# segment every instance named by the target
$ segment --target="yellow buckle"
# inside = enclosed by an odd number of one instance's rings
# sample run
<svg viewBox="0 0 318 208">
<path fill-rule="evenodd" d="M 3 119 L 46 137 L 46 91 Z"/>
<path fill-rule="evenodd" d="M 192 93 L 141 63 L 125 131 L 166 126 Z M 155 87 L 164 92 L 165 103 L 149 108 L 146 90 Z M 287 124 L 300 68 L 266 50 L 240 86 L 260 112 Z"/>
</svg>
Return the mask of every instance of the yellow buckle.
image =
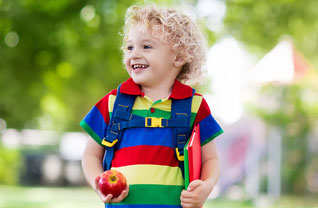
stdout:
<svg viewBox="0 0 318 208">
<path fill-rule="evenodd" d="M 107 141 L 104 139 L 102 142 L 102 144 L 108 147 L 112 147 L 117 143 L 118 139 L 115 140 L 111 143 Z"/>
<path fill-rule="evenodd" d="M 176 148 L 176 152 L 177 158 L 179 161 L 184 161 L 184 155 L 180 155 L 180 152 L 179 154 L 178 148 Z"/>
<path fill-rule="evenodd" d="M 145 127 L 165 127 L 163 126 L 162 125 L 162 118 L 152 117 L 146 117 L 145 120 Z M 148 119 L 151 119 L 151 123 L 149 126 L 148 123 Z"/>
</svg>

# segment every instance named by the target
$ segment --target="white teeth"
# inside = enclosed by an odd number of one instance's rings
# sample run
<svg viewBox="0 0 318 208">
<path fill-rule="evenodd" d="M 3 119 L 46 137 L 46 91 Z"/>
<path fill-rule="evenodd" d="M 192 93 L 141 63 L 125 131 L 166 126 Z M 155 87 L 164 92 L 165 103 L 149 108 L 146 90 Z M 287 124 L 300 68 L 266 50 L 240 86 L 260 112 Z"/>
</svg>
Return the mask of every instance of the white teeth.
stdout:
<svg viewBox="0 0 318 208">
<path fill-rule="evenodd" d="M 137 64 L 133 64 L 132 66 L 134 69 L 139 68 L 147 68 L 148 66 L 149 65 Z"/>
</svg>

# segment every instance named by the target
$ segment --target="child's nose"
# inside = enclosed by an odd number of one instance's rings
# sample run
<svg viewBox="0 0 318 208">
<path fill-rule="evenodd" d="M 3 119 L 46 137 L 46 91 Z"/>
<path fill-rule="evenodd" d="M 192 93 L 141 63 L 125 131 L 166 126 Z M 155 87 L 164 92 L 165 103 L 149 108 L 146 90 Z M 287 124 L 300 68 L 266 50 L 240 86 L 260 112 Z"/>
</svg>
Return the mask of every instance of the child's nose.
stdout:
<svg viewBox="0 0 318 208">
<path fill-rule="evenodd" d="M 140 58 L 141 56 L 140 50 L 137 48 L 135 48 L 132 52 L 131 57 L 134 58 Z"/>
</svg>

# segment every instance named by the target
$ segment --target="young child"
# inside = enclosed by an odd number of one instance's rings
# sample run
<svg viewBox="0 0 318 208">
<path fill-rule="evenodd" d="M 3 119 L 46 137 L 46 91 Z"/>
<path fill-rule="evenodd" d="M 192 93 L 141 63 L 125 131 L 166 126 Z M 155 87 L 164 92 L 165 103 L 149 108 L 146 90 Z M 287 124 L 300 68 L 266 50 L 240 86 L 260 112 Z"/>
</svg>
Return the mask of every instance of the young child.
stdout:
<svg viewBox="0 0 318 208">
<path fill-rule="evenodd" d="M 184 191 L 184 180 L 175 151 L 171 128 L 138 127 L 125 130 L 116 147 L 110 168 L 122 172 L 126 177 L 129 186 L 116 199 L 111 195 L 103 196 L 98 188 L 97 183 L 99 177 L 104 170 L 102 164 L 105 148 L 102 142 L 107 130 L 113 109 L 114 102 L 118 91 L 114 89 L 99 101 L 82 121 L 81 125 L 92 137 L 88 142 L 83 156 L 82 163 L 84 174 L 89 184 L 97 193 L 107 207 L 202 207 L 217 181 L 219 172 L 218 159 L 214 138 L 224 132 L 212 116 L 206 101 L 201 95 L 193 92 L 191 87 L 180 82 L 191 79 L 195 75 L 199 73 L 205 60 L 206 51 L 204 41 L 201 34 L 190 18 L 171 9 L 159 8 L 155 6 L 132 6 L 127 11 L 124 32 L 124 40 L 123 47 L 125 67 L 131 78 L 121 84 L 120 93 L 137 96 L 132 109 L 132 114 L 144 117 L 154 117 L 166 119 L 171 119 L 171 107 L 173 100 L 187 99 L 193 95 L 192 101 L 190 127 L 200 123 L 200 128 L 202 152 L 202 164 L 201 179 L 190 183 L 188 189 Z"/>
</svg>

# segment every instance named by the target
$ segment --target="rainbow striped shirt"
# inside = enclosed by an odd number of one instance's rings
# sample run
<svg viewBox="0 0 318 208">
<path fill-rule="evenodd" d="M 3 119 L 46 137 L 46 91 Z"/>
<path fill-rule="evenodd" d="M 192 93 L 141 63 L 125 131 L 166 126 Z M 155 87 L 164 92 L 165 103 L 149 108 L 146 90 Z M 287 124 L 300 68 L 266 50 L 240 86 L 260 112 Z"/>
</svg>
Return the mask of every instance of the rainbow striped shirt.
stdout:
<svg viewBox="0 0 318 208">
<path fill-rule="evenodd" d="M 138 207 L 146 208 L 151 207 L 165 208 L 176 207 L 181 207 L 180 202 L 180 196 L 184 186 L 184 180 L 176 158 L 174 154 L 174 149 L 172 141 L 172 133 L 171 128 L 136 128 L 126 129 L 116 150 L 114 156 L 112 163 L 112 169 L 118 170 L 124 174 L 130 187 L 129 195 L 121 203 L 111 204 L 107 204 L 106 207 L 127 207 L 131 208 Z M 192 96 L 192 88 L 177 81 L 175 81 L 171 95 L 166 99 L 162 99 L 154 102 L 149 98 L 143 94 L 137 84 L 130 78 L 120 86 L 121 93 L 136 95 L 136 99 L 132 111 L 133 114 L 145 117 L 159 117 L 167 119 L 171 118 L 171 98 L 176 99 L 183 99 Z M 106 134 L 107 128 L 112 112 L 117 90 L 112 90 L 96 104 L 82 121 L 81 125 L 90 135 L 96 142 L 100 144 Z M 202 146 L 210 141 L 223 132 L 221 128 L 212 116 L 209 108 L 203 97 L 199 94 L 195 93 L 192 103 L 191 112 L 191 126 L 197 123 L 200 123 L 201 146 Z"/>
</svg>

